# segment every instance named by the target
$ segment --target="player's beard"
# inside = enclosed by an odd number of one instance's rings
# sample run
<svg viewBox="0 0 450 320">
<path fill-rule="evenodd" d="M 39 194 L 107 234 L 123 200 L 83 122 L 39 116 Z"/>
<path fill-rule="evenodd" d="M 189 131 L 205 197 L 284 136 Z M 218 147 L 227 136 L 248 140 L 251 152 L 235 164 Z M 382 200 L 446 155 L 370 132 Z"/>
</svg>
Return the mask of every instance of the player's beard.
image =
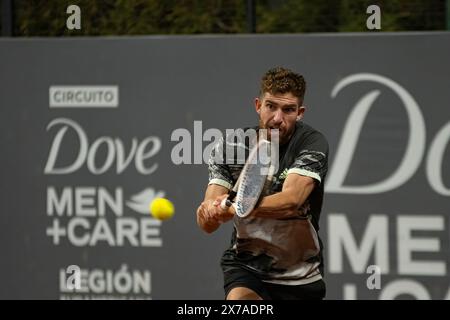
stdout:
<svg viewBox="0 0 450 320">
<path fill-rule="evenodd" d="M 280 128 L 277 128 L 279 133 L 279 143 L 280 145 L 285 144 L 289 139 L 290 135 L 291 134 L 287 135 L 286 129 L 278 127 Z M 265 129 L 267 133 L 267 138 L 270 142 L 271 138 L 271 133 L 270 133 L 272 126 L 266 125 L 268 124 L 263 123 L 261 119 L 259 119 L 259 128 L 261 129 Z"/>
</svg>

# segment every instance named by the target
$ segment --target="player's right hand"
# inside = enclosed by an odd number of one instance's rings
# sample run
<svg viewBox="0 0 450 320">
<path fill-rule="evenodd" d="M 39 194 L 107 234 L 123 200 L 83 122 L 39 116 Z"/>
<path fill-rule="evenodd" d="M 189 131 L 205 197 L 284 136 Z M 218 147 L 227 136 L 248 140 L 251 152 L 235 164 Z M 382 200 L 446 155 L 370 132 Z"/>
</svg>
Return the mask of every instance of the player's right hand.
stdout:
<svg viewBox="0 0 450 320">
<path fill-rule="evenodd" d="M 214 200 L 207 200 L 202 203 L 199 208 L 202 211 L 199 213 L 203 216 L 206 221 L 213 221 L 219 223 L 223 223 L 231 219 L 234 215 L 229 213 L 228 209 L 221 209 L 220 203 L 223 197 L 226 197 L 226 195 L 223 195 Z"/>
<path fill-rule="evenodd" d="M 214 200 L 212 204 L 215 208 L 215 209 L 214 213 L 219 221 L 224 222 L 231 220 L 234 216 L 235 214 L 234 207 L 232 206 L 223 208 L 222 204 L 221 206 L 222 202 L 228 198 L 228 194 L 224 194 L 224 195 L 219 196 Z"/>
<path fill-rule="evenodd" d="M 219 227 L 221 222 L 219 221 L 211 214 L 210 213 L 208 209 L 211 206 L 212 200 L 210 204 L 209 201 L 205 201 L 200 204 L 200 205 L 197 210 L 197 222 L 202 229 L 207 232 L 210 233 L 214 231 Z"/>
</svg>

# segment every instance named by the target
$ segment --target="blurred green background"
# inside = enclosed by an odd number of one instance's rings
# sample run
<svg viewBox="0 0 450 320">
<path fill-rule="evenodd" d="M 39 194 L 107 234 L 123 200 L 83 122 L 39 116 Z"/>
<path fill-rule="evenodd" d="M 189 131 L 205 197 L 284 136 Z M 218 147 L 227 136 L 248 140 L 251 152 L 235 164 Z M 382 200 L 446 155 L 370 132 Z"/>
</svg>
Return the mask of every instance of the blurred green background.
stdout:
<svg viewBox="0 0 450 320">
<path fill-rule="evenodd" d="M 398 31 L 414 31 L 445 30 L 449 28 L 449 12 L 450 0 L 390 0 L 384 1 L 354 0 L 219 0 L 58 0 L 2 0 L 1 15 L 3 32 L 10 26 L 9 36 L 93 36 L 126 35 L 187 34 L 276 33 L 345 32 L 367 32 L 366 21 L 369 16 L 366 12 L 367 6 L 375 4 L 381 8 L 381 29 L 375 32 Z M 67 30 L 66 25 L 67 14 L 65 9 L 72 4 L 78 5 L 81 10 L 81 30 Z"/>
</svg>

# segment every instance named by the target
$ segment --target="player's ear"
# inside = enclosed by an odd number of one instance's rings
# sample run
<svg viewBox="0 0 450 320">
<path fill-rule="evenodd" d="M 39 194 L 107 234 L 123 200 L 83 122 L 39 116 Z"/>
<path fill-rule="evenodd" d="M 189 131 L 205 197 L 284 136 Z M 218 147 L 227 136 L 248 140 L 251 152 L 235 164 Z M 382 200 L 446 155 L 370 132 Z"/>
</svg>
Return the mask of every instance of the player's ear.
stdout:
<svg viewBox="0 0 450 320">
<path fill-rule="evenodd" d="M 257 113 L 260 114 L 262 103 L 262 102 L 259 98 L 255 98 L 254 102 L 255 104 L 255 108 Z"/>
<path fill-rule="evenodd" d="M 306 108 L 305 106 L 301 106 L 298 108 L 297 121 L 304 119 L 303 118 L 305 110 L 306 112 Z"/>
</svg>

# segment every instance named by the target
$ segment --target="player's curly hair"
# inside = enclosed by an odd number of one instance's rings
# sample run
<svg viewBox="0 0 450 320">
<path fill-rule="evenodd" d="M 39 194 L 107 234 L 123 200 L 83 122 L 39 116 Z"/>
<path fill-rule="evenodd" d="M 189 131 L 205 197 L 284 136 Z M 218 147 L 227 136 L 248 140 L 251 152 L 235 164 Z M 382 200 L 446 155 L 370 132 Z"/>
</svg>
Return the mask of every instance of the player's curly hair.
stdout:
<svg viewBox="0 0 450 320">
<path fill-rule="evenodd" d="M 267 92 L 273 94 L 282 94 L 290 92 L 295 96 L 299 98 L 300 105 L 301 103 L 302 105 L 304 97 L 306 88 L 306 83 L 303 76 L 283 67 L 276 67 L 267 71 L 262 78 L 261 81 L 260 96 Z"/>
</svg>

